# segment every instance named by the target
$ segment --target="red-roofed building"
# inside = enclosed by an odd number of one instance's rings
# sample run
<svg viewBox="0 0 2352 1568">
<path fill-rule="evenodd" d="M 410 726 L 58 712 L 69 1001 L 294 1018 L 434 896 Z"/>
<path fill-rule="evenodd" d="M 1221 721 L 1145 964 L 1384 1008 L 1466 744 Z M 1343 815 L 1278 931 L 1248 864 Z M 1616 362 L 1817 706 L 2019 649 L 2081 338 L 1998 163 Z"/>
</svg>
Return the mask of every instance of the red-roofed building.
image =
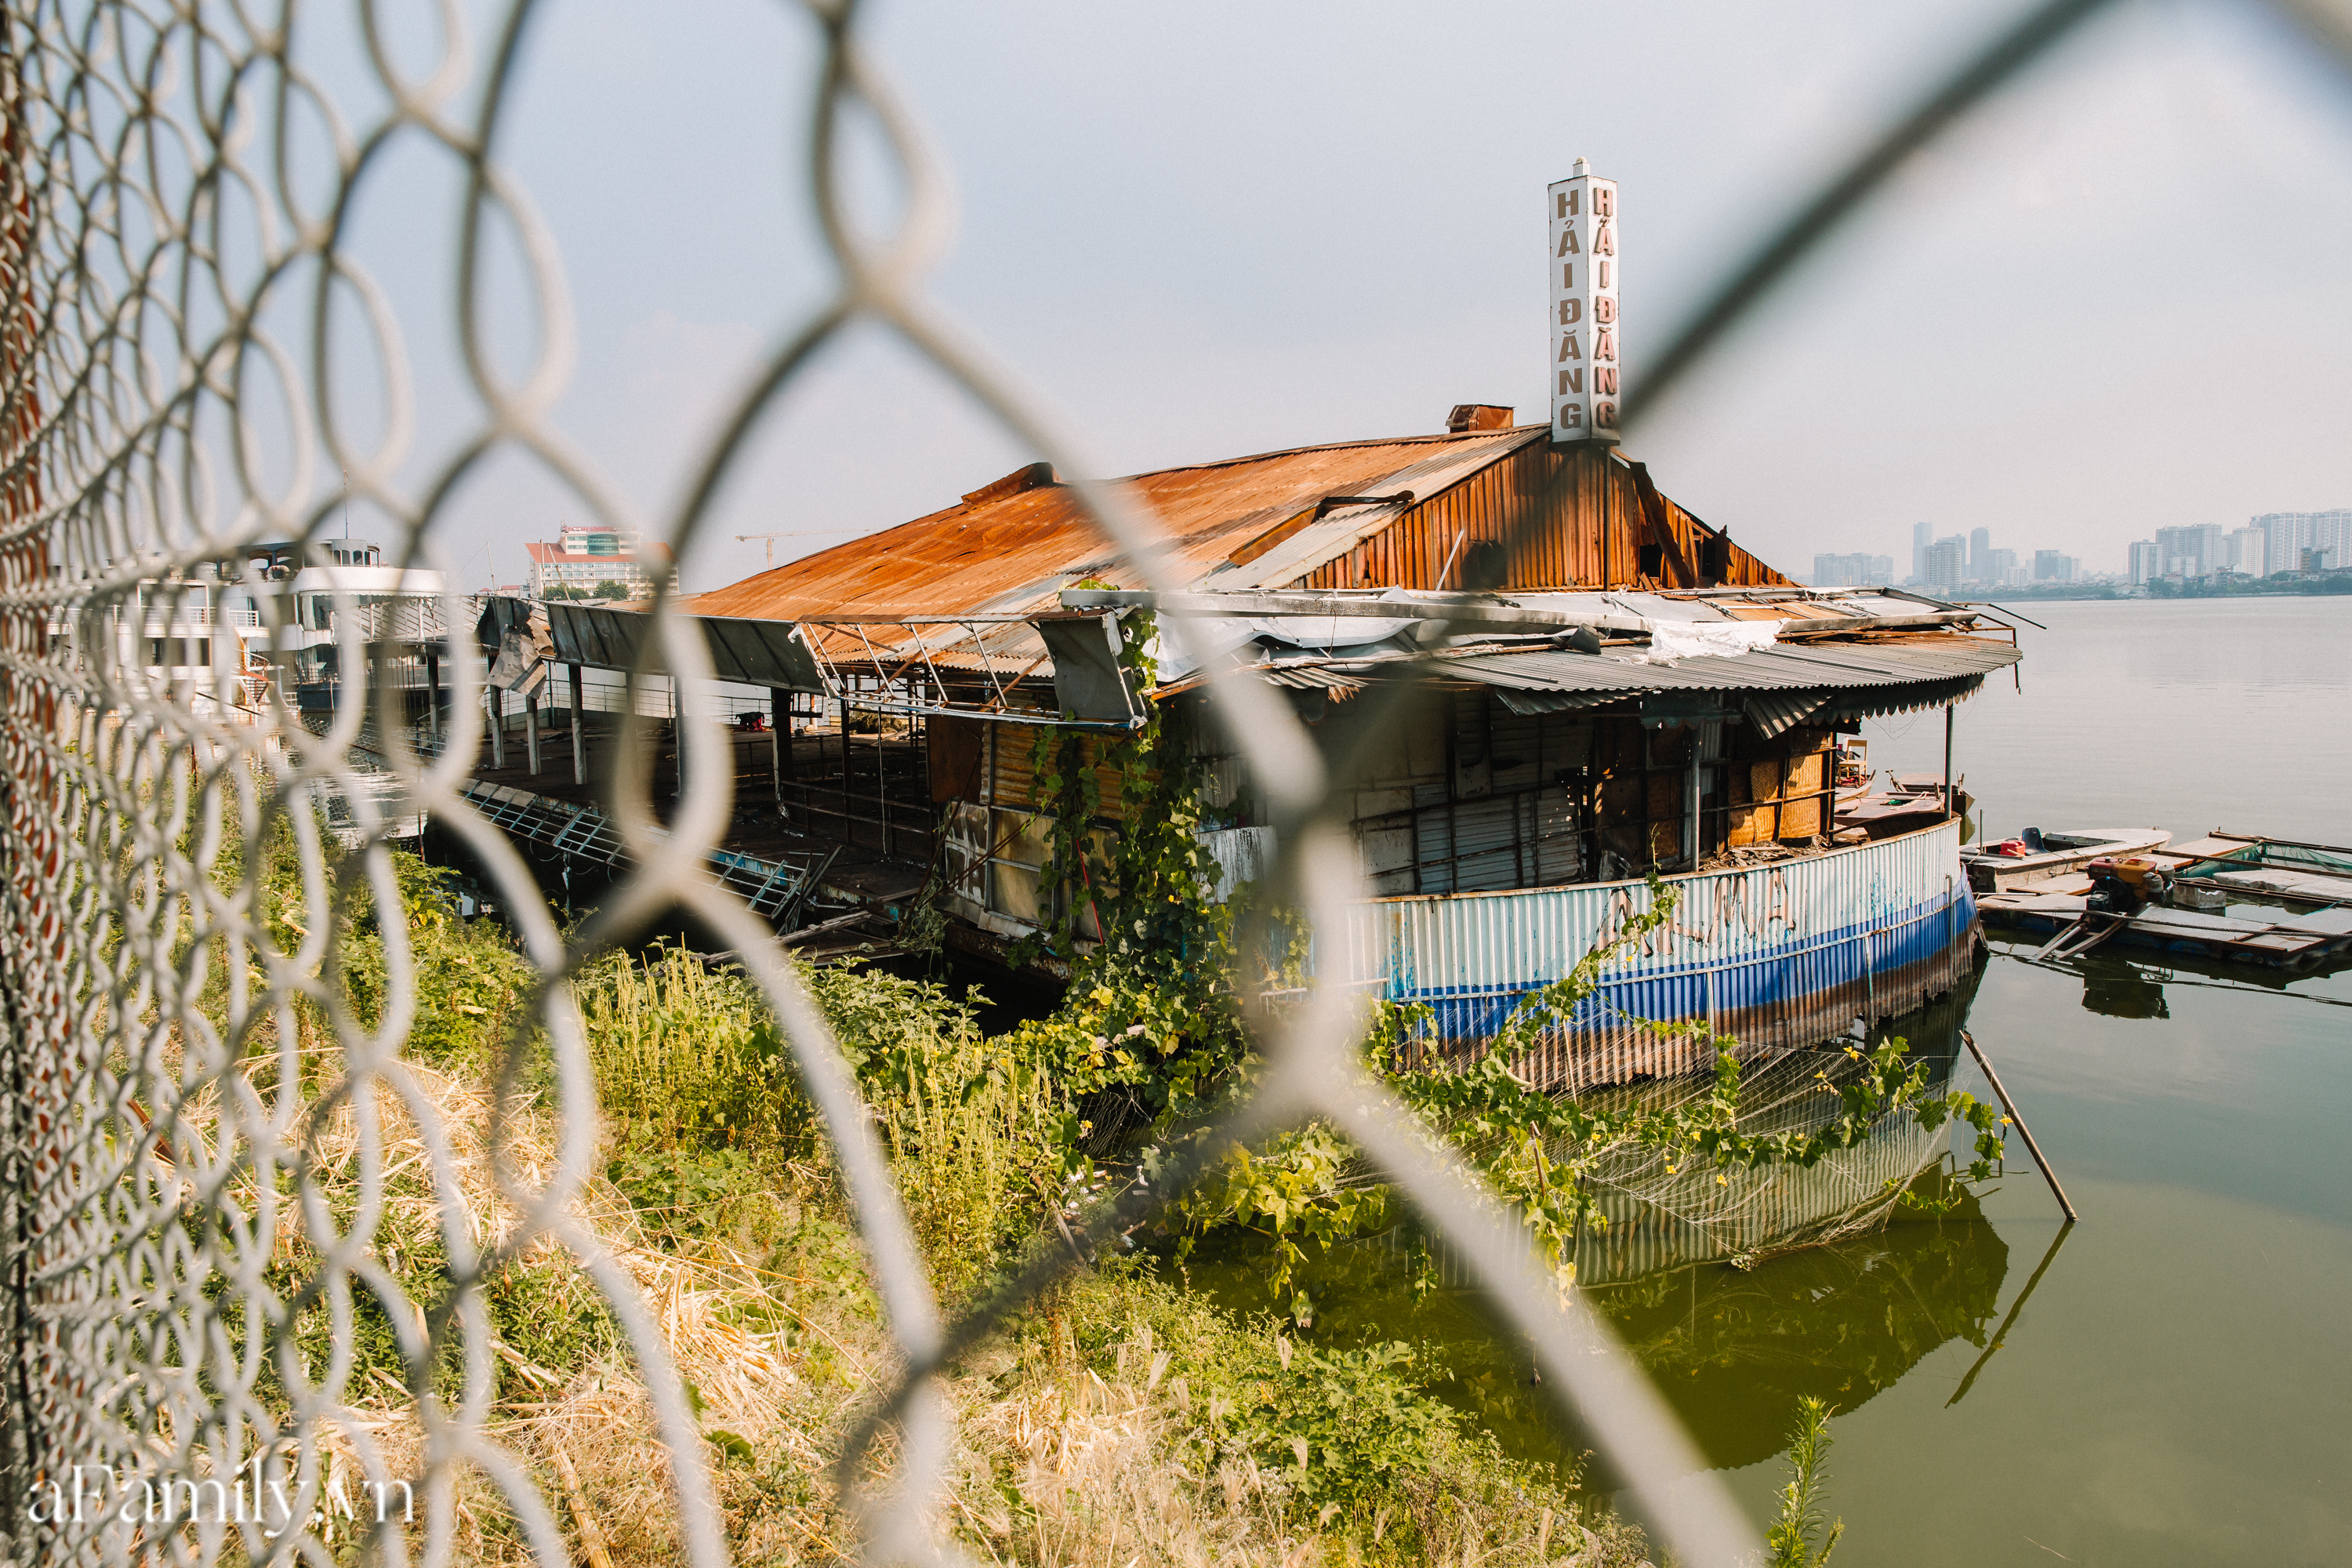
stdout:
<svg viewBox="0 0 2352 1568">
<path fill-rule="evenodd" d="M 569 525 L 561 529 L 558 542 L 533 542 L 527 545 L 530 564 L 530 592 L 534 599 L 572 598 L 650 597 L 661 574 L 666 574 L 667 584 L 674 592 L 677 584 L 677 566 L 667 545 L 642 543 L 635 532 L 586 525 Z"/>
</svg>

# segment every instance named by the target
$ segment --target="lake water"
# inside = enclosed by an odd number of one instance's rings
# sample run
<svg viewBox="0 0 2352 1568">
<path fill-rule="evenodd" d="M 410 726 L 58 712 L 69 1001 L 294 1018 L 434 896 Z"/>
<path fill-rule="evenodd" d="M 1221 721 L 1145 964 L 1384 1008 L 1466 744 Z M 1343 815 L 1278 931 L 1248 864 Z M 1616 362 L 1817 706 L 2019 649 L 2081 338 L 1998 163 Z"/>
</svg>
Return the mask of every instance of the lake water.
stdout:
<svg viewBox="0 0 2352 1568">
<path fill-rule="evenodd" d="M 2066 968 L 2036 967 L 2029 946 L 2000 942 L 1967 1009 L 1969 1028 L 1995 1062 L 2084 1216 L 2061 1240 L 2056 1207 L 2013 1140 L 2009 1178 L 1981 1203 L 1981 1223 L 1920 1227 L 1967 1264 L 1906 1270 L 1918 1289 L 1870 1291 L 1815 1335 L 1940 1342 L 1881 1388 L 1860 1377 L 1833 1426 L 1831 1507 L 1848 1522 L 1839 1563 L 2334 1564 L 2352 1556 L 2352 973 L 2269 984 L 2095 955 Z M 2022 632 L 2021 691 L 2001 679 L 1958 710 L 1955 756 L 1997 837 L 2024 826 L 2157 826 L 2184 838 L 2219 827 L 2339 844 L 2352 837 L 2352 600 L 2264 598 L 2213 602 L 2059 602 L 2021 607 L 2049 629 Z M 1813 1258 L 1784 1258 L 1746 1277 L 1752 1295 L 1927 1252 L 1891 1233 Z M 1940 713 L 1871 726 L 1873 764 L 1908 772 L 1941 767 Z M 1730 1470 L 1734 1489 L 1765 1518 L 1786 1468 L 1777 1458 Z M 2040 1268 L 2042 1277 L 1959 1399 L 1954 1396 L 1985 1350 L 1946 1325 L 1975 1319 L 1990 1341 Z M 1709 1421 L 1755 1395 L 1756 1378 L 1730 1375 Z M 1727 1352 L 1760 1367 L 1757 1345 Z"/>
</svg>

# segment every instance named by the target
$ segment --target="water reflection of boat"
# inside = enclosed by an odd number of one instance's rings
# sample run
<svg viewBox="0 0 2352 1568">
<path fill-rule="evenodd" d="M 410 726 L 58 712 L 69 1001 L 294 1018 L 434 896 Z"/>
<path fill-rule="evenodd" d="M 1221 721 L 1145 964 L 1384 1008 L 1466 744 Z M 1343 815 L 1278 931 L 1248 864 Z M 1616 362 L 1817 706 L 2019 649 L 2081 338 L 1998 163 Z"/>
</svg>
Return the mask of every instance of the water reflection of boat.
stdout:
<svg viewBox="0 0 2352 1568">
<path fill-rule="evenodd" d="M 1800 1398 L 1814 1394 L 1842 1412 L 1850 1411 L 1898 1381 L 1929 1353 L 1955 1338 L 1983 1348 L 2007 1272 L 2007 1247 L 1963 1191 L 1955 1210 L 1939 1217 L 1906 1214 L 1869 1234 L 1780 1257 L 1754 1269 L 1697 1265 L 1597 1289 L 1591 1300 L 1624 1337 L 1711 1465 L 1736 1468 L 1766 1459 L 1785 1447 Z"/>
<path fill-rule="evenodd" d="M 2241 991 L 2286 996 L 2315 1005 L 2352 1006 L 2352 1002 L 2314 988 L 2311 983 L 2347 969 L 2344 956 L 2312 970 L 2246 966 L 2190 953 L 2168 952 L 2160 956 L 2107 946 L 2090 952 L 2053 958 L 2041 956 L 2044 942 L 2039 935 L 1996 932 L 1988 944 L 1996 956 L 2079 978 L 2083 983 L 2082 1005 L 2086 1012 L 2123 1019 L 2160 1019 L 2171 1016 L 2167 992 L 2174 987 Z"/>
<path fill-rule="evenodd" d="M 1706 1161 L 1666 1166 L 1652 1149 L 1632 1148 L 1599 1156 L 1589 1173 L 1607 1224 L 1585 1234 L 1577 1249 L 1578 1279 L 1590 1285 L 1604 1285 L 1701 1262 L 1748 1262 L 1876 1226 L 1916 1177 L 1943 1158 L 1950 1143 L 1948 1129 L 1928 1133 L 1906 1110 L 1881 1118 L 1867 1140 L 1853 1148 L 1831 1151 L 1811 1166 L 1782 1164 L 1719 1171 Z M 1742 1130 L 1759 1132 L 1818 1132 L 1836 1119 L 1843 1106 L 1813 1076 L 1828 1070 L 1835 1080 L 1851 1075 L 1855 1065 L 1843 1051 L 1792 1052 L 1746 1080 Z M 1949 1084 L 1952 1058 L 1928 1054 L 1928 1093 L 1940 1095 Z"/>
<path fill-rule="evenodd" d="M 2007 1250 L 1964 1187 L 1937 1169 L 1952 1145 L 1949 1128 L 1928 1134 L 1905 1111 L 1884 1119 L 1863 1144 L 1829 1152 L 1813 1167 L 1720 1172 L 1704 1161 L 1668 1174 L 1656 1151 L 1628 1148 L 1591 1167 L 1608 1225 L 1581 1237 L 1577 1253 L 1579 1288 L 1626 1336 L 1713 1464 L 1741 1466 L 1782 1447 L 1798 1397 L 1810 1392 L 1848 1410 L 1892 1384 L 1937 1347 L 1957 1337 L 1980 1348 L 2007 1271 Z M 1312 1337 L 1333 1345 L 1405 1340 L 1450 1373 L 1439 1388 L 1518 1453 L 1563 1458 L 1592 1445 L 1553 1426 L 1523 1342 L 1495 1336 L 1484 1298 L 1464 1261 L 1435 1242 L 1436 1289 L 1417 1289 L 1422 1237 L 1403 1227 L 1312 1253 L 1298 1279 L 1316 1304 Z M 1826 1124 L 1839 1106 L 1811 1075 L 1853 1068 L 1843 1049 L 1782 1052 L 1743 1079 L 1743 1129 L 1800 1131 Z M 1243 1313 L 1286 1310 L 1264 1284 L 1262 1237 L 1212 1234 L 1186 1266 L 1192 1280 Z M 1974 977 L 1967 974 L 1951 998 L 1888 1027 L 1919 1052 L 1936 1093 L 1949 1086 Z M 1669 1080 L 1591 1092 L 1590 1098 L 1688 1095 L 1691 1086 Z M 1896 1204 L 1904 1188 L 1951 1205 L 1940 1215 Z"/>
<path fill-rule="evenodd" d="M 1634 1145 L 1590 1156 L 1587 1178 L 1607 1223 L 1581 1237 L 1577 1251 L 1578 1279 L 1591 1286 L 1607 1285 L 1700 1262 L 1746 1263 L 1874 1227 L 1885 1219 L 1901 1193 L 1946 1155 L 1951 1142 L 1948 1128 L 1928 1133 L 1906 1110 L 1882 1117 L 1862 1144 L 1830 1152 L 1811 1166 L 1767 1163 L 1752 1170 L 1717 1170 L 1708 1161 L 1669 1163 L 1650 1148 Z M 1744 1132 L 1814 1134 L 1830 1127 L 1843 1111 L 1840 1099 L 1824 1089 L 1859 1074 L 1862 1065 L 1845 1047 L 1857 1042 L 1843 1038 L 1821 1048 L 1778 1053 L 1748 1065 L 1742 1073 L 1740 1128 Z M 1950 996 L 1881 1031 L 1878 1040 L 1899 1036 L 1927 1068 L 1927 1091 L 1937 1096 L 1948 1090 L 1960 1050 L 1959 1028 L 1977 982 L 1970 973 Z M 1668 1081 L 1589 1093 L 1590 1102 L 1688 1098 L 1690 1085 Z"/>
<path fill-rule="evenodd" d="M 1748 1268 L 1723 1263 L 1690 1264 L 1591 1290 L 1588 1299 L 1633 1350 L 1711 1466 L 1738 1467 L 1765 1459 L 1783 1448 L 1801 1397 L 1811 1394 L 1847 1412 L 1896 1383 L 1933 1352 L 1954 1339 L 1985 1350 L 2008 1271 L 2008 1248 L 1963 1187 L 1932 1176 L 1927 1183 L 1955 1205 L 1940 1216 L 1905 1209 L 1872 1231 L 1774 1257 Z M 1525 1342 L 1496 1333 L 1483 1296 L 1465 1280 L 1423 1295 L 1412 1289 L 1405 1246 L 1394 1236 L 1332 1248 L 1311 1263 L 1304 1278 L 1319 1305 L 1312 1338 L 1328 1345 L 1406 1341 L 1445 1376 L 1435 1388 L 1523 1458 L 1567 1461 L 1592 1448 L 1589 1435 L 1565 1429 L 1535 1382 Z M 1276 1310 L 1253 1258 L 1229 1237 L 1195 1256 L 1191 1276 L 1227 1307 L 1247 1312 Z"/>
<path fill-rule="evenodd" d="M 2125 1019 L 2162 1019 L 2170 1016 L 2162 984 L 2123 965 L 2121 973 L 2085 973 L 2083 1004 L 2085 1010 L 2101 1016 Z"/>
</svg>

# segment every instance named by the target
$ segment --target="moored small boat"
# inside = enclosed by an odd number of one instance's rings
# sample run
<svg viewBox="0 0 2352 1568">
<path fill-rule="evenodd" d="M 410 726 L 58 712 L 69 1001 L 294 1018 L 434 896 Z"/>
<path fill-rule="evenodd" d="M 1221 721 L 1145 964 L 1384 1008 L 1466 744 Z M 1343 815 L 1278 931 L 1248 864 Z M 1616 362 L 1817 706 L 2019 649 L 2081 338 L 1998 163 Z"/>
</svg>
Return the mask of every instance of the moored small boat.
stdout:
<svg viewBox="0 0 2352 1568">
<path fill-rule="evenodd" d="M 2094 859 L 2147 854 L 2168 844 L 2169 834 L 2156 828 L 2104 827 L 2050 831 L 2028 827 L 2019 838 L 1963 847 L 1960 857 L 1972 889 L 1980 895 L 2028 888 L 2053 877 L 2084 871 Z"/>
<path fill-rule="evenodd" d="M 2053 934 L 2037 956 L 2068 958 L 2109 945 L 2276 968 L 2310 969 L 2352 956 L 2352 848 L 2221 833 L 2176 846 L 2158 834 L 2155 845 L 2128 843 L 2136 835 L 2094 830 L 2039 837 L 2063 842 L 2040 856 L 1969 855 L 1971 882 L 1982 889 L 1989 870 L 2000 879 L 1979 896 L 1979 911 L 1988 926 Z M 2057 861 L 2094 849 L 2073 866 Z M 2037 859 L 2053 868 L 2026 874 Z"/>
</svg>

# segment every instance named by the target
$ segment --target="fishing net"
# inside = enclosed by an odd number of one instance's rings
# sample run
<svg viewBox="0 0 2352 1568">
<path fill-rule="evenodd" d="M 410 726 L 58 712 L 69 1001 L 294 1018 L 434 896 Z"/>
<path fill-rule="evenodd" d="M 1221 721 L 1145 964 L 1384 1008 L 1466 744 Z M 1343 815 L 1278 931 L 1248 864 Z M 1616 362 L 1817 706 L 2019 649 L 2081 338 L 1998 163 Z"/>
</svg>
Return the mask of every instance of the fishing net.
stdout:
<svg viewBox="0 0 2352 1568">
<path fill-rule="evenodd" d="M 1628 1142 L 1589 1152 L 1584 1173 L 1602 1222 L 1580 1238 L 1577 1259 L 1579 1281 L 1600 1286 L 1686 1264 L 1726 1261 L 1749 1267 L 1775 1253 L 1829 1243 L 1880 1225 L 1922 1175 L 1950 1159 L 1949 1128 L 1928 1131 L 1907 1105 L 1886 1112 L 1873 1121 L 1867 1137 L 1851 1148 L 1831 1150 L 1811 1165 L 1777 1163 L 1718 1169 L 1709 1161 L 1677 1160 Z M 1832 1121 L 1840 1103 L 1830 1089 L 1856 1076 L 1855 1059 L 1833 1044 L 1830 1048 L 1780 1051 L 1745 1066 L 1738 1127 L 1742 1132 L 1819 1133 Z M 1703 1091 L 1685 1079 L 1626 1091 L 1654 1110 L 1694 1100 Z M 1941 1093 L 1948 1080 L 1951 1058 L 1929 1049 L 1928 1093 Z"/>
</svg>

